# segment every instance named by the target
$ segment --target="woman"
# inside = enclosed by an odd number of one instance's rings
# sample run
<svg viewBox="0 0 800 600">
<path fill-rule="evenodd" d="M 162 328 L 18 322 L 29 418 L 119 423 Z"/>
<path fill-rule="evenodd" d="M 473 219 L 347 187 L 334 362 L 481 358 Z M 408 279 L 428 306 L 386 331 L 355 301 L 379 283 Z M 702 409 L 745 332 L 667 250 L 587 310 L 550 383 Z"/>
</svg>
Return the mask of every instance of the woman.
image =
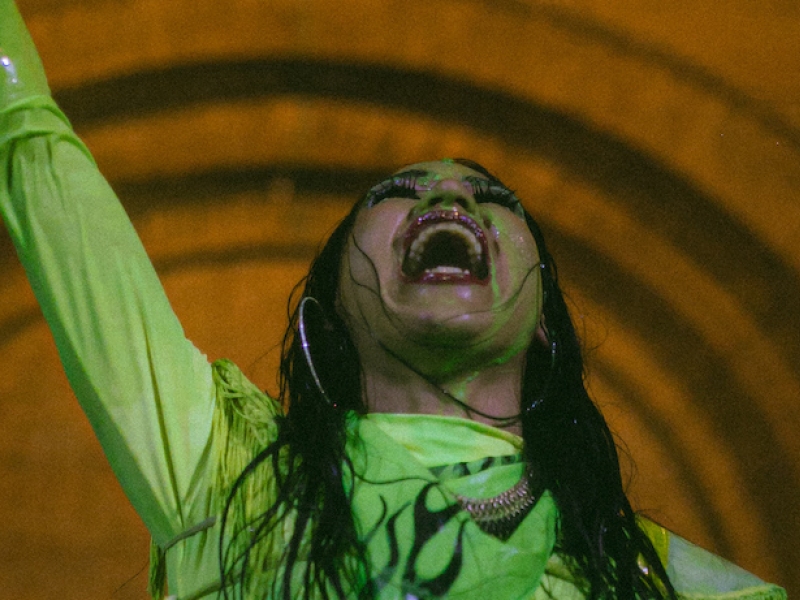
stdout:
<svg viewBox="0 0 800 600">
<path fill-rule="evenodd" d="M 782 591 L 708 555 L 647 521 L 637 521 L 622 490 L 615 449 L 605 424 L 584 390 L 579 349 L 541 233 L 510 191 L 481 167 L 463 160 L 413 164 L 373 187 L 335 232 L 312 267 L 286 337 L 281 406 L 258 391 L 230 362 L 209 363 L 185 338 L 126 216 L 49 95 L 39 61 L 11 0 L 0 0 L 0 62 L 6 75 L 0 95 L 0 207 L 56 341 L 70 381 L 126 491 L 153 535 L 152 593 L 161 596 L 166 578 L 175 598 L 231 597 L 524 598 L 673 598 L 683 593 L 698 597 L 781 598 Z"/>
<path fill-rule="evenodd" d="M 546 548 L 539 557 L 527 553 L 519 568 L 541 572 L 554 546 L 552 521 L 556 504 L 561 510 L 560 550 L 584 576 L 597 597 L 619 588 L 655 597 L 668 594 L 669 584 L 655 550 L 637 526 L 621 487 L 616 454 L 608 429 L 584 390 L 578 345 L 540 232 L 511 191 L 477 165 L 463 161 L 414 164 L 375 186 L 338 228 L 311 269 L 286 345 L 283 376 L 289 411 L 276 440 L 258 460 L 270 461 L 285 447 L 290 471 L 281 489 L 285 494 L 263 519 L 255 515 L 256 540 L 271 533 L 282 512 L 302 497 L 297 517 L 311 522 L 294 528 L 292 538 L 299 550 L 309 535 L 309 551 L 322 559 L 298 570 L 308 569 L 308 583 L 336 582 L 344 588 L 364 575 L 349 571 L 344 557 L 362 552 L 358 531 L 370 531 L 378 547 L 393 516 L 411 521 L 393 549 L 401 557 L 369 582 L 376 592 L 390 584 L 406 594 L 458 593 L 450 588 L 475 567 L 464 564 L 484 559 L 462 548 L 487 532 L 523 555 L 526 549 L 514 546 L 526 535 L 516 530 L 524 523 Z M 464 472 L 469 458 L 484 459 L 493 441 L 488 428 L 412 413 L 449 414 L 524 432 L 525 466 L 515 461 L 514 440 L 501 463 L 447 484 L 466 491 L 468 479 L 482 478 L 502 491 L 526 485 L 517 506 L 476 508 L 459 492 L 437 513 L 415 507 L 439 492 L 431 473 L 453 468 L 442 456 L 444 445 Z M 344 450 L 349 425 L 374 442 L 366 458 L 387 454 L 382 445 L 412 447 L 421 465 L 388 475 L 382 466 L 365 476 L 357 462 L 358 448 Z M 444 568 L 427 578 L 419 575 L 415 559 L 444 537 L 453 547 L 437 549 Z M 342 517 L 369 492 L 369 505 L 380 507 L 380 515 Z M 362 430 L 377 423 L 393 440 L 386 442 Z M 381 551 L 366 549 L 375 573 Z M 502 578 L 490 575 L 487 583 L 495 592 Z M 369 416 L 348 424 L 349 411 Z M 652 574 L 645 577 L 638 561 L 652 566 Z M 282 558 L 293 567 L 290 545 Z M 240 507 L 247 500 L 235 496 L 231 501 Z M 480 499 L 497 495 L 478 489 Z M 342 463 L 349 476 L 342 487 Z M 502 558 L 510 572 L 514 558 Z M 333 349 L 329 357 L 316 349 Z"/>
</svg>

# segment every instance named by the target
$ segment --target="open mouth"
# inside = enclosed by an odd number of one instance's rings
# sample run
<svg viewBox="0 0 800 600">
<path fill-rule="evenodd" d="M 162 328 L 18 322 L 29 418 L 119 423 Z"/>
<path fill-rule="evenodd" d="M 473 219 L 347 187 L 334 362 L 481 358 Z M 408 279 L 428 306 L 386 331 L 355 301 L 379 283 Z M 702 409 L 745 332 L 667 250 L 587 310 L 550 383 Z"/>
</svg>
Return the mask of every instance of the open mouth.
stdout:
<svg viewBox="0 0 800 600">
<path fill-rule="evenodd" d="M 405 235 L 404 246 L 404 257 L 401 270 L 407 280 L 417 283 L 487 283 L 489 275 L 489 265 L 488 250 L 484 232 L 472 218 L 454 211 L 433 211 L 418 218 L 412 223 Z"/>
</svg>

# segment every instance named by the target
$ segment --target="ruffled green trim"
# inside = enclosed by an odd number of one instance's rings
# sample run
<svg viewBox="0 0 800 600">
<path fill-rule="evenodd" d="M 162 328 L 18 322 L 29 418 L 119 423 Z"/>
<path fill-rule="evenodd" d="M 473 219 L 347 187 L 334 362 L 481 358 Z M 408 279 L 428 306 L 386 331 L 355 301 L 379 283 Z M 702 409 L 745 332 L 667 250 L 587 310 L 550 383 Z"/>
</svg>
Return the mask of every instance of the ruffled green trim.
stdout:
<svg viewBox="0 0 800 600">
<path fill-rule="evenodd" d="M 214 478 L 213 483 L 213 510 L 220 516 L 237 480 L 256 455 L 277 438 L 276 418 L 283 412 L 279 404 L 265 394 L 249 381 L 235 364 L 228 360 L 220 360 L 212 363 L 212 374 L 216 396 L 216 402 L 212 425 Z M 267 461 L 252 472 L 237 492 L 237 497 L 247 501 L 235 501 L 228 516 L 230 532 L 234 541 L 233 551 L 237 554 L 245 549 L 249 541 L 247 528 L 275 499 L 275 479 L 271 461 Z M 173 543 L 164 548 L 151 541 L 150 570 L 148 591 L 153 600 L 163 600 L 166 588 L 166 552 Z M 273 548 L 271 543 L 260 543 L 254 550 L 250 560 L 264 564 Z M 182 533 L 175 541 L 188 537 Z M 204 525 L 198 532 L 207 529 Z"/>
<path fill-rule="evenodd" d="M 218 502 L 217 511 L 221 512 L 235 482 L 256 455 L 276 439 L 277 435 L 276 417 L 283 414 L 282 408 L 247 379 L 235 364 L 228 360 L 218 360 L 211 365 L 217 398 L 212 428 L 214 442 L 216 469 L 215 487 Z M 251 477 L 248 485 L 256 495 L 247 498 L 274 498 L 274 478 L 262 481 L 260 477 Z"/>
<path fill-rule="evenodd" d="M 216 476 L 215 485 L 218 514 L 222 515 L 225 505 L 239 478 L 257 454 L 276 440 L 278 433 L 277 419 L 283 412 L 279 404 L 253 385 L 233 363 L 226 359 L 213 363 L 213 375 L 217 396 L 217 406 L 213 423 L 216 458 Z M 248 551 L 249 575 L 256 576 L 265 574 L 274 579 L 274 570 L 269 563 L 280 551 L 282 540 L 281 531 L 272 531 L 269 539 L 263 539 L 250 548 L 253 529 L 257 529 L 264 511 L 276 502 L 276 477 L 272 459 L 268 458 L 251 471 L 236 490 L 227 516 L 226 539 L 228 547 L 222 549 L 230 558 L 226 564 L 235 563 Z"/>
</svg>

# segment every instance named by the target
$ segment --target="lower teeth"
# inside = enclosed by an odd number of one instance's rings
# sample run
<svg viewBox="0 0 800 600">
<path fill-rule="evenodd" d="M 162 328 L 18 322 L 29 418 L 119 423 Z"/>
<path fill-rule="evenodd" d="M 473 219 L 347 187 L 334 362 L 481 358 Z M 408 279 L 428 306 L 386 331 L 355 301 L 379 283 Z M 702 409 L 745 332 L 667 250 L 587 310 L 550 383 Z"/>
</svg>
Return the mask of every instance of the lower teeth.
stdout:
<svg viewBox="0 0 800 600">
<path fill-rule="evenodd" d="M 468 272 L 458 267 L 448 266 L 438 266 L 430 269 L 426 269 L 426 272 L 434 274 L 456 274 L 460 275 Z"/>
</svg>

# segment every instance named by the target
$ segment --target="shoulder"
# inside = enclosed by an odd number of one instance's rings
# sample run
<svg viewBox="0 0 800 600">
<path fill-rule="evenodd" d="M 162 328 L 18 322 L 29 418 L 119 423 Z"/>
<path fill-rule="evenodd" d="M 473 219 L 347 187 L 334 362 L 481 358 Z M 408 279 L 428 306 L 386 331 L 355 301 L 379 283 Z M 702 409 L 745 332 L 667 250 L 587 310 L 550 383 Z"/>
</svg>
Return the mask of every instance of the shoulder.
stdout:
<svg viewBox="0 0 800 600">
<path fill-rule="evenodd" d="M 691 543 L 648 519 L 639 517 L 639 525 L 650 539 L 663 563 L 680 600 L 787 600 L 786 592 L 778 586 L 768 583 L 730 562 Z M 533 600 L 571 599 L 583 600 L 587 597 L 567 559 L 555 552 L 548 561 L 542 583 Z"/>
<path fill-rule="evenodd" d="M 647 519 L 640 518 L 640 525 L 653 543 L 666 568 L 668 576 L 680 598 L 688 600 L 786 600 L 786 592 L 780 587 L 765 582 L 749 572 L 718 556 L 705 550 Z"/>
</svg>

